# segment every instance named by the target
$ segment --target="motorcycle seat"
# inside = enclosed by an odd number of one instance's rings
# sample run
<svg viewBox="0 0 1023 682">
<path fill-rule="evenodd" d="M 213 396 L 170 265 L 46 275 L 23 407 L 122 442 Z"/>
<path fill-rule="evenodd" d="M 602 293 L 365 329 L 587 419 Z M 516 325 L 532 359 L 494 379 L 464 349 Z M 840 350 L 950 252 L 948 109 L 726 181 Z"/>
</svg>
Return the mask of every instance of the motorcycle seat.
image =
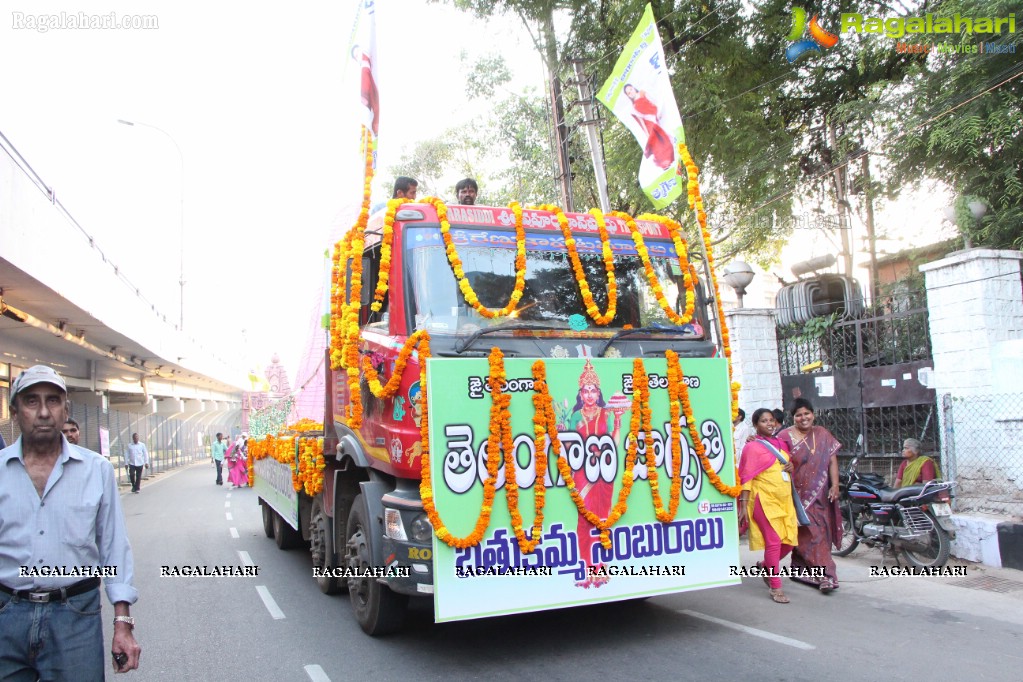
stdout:
<svg viewBox="0 0 1023 682">
<path fill-rule="evenodd" d="M 882 502 L 891 503 L 897 502 L 905 498 L 918 496 L 924 490 L 924 485 L 911 485 L 900 488 L 883 488 L 878 490 L 880 498 Z"/>
</svg>

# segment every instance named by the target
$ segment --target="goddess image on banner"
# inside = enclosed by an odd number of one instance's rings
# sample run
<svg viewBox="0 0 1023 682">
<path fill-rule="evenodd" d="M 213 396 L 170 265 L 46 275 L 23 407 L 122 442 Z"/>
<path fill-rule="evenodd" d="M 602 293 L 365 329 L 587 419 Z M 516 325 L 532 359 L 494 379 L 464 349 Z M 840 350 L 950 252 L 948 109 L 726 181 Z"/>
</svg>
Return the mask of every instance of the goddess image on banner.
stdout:
<svg viewBox="0 0 1023 682">
<path fill-rule="evenodd" d="M 574 407 L 567 419 L 567 424 L 558 425 L 559 431 L 575 431 L 588 445 L 585 454 L 585 465 L 574 472 L 573 480 L 588 508 L 602 518 L 607 517 L 613 504 L 613 482 L 601 479 L 592 482 L 587 479 L 587 469 L 594 470 L 600 466 L 602 457 L 614 457 L 614 451 L 600 446 L 588 437 L 610 435 L 614 444 L 619 442 L 622 414 L 631 408 L 631 401 L 622 393 L 616 393 L 611 399 L 610 403 L 605 401 L 600 385 L 600 379 L 591 362 L 587 359 L 579 378 L 579 387 Z M 577 532 L 577 539 L 580 554 L 588 567 L 594 567 L 591 560 L 593 545 L 599 541 L 599 530 L 579 513 Z M 608 581 L 607 576 L 595 575 L 588 572 L 586 579 L 575 583 L 580 587 L 599 587 Z"/>
<path fill-rule="evenodd" d="M 643 156 L 638 175 L 641 186 L 656 208 L 667 206 L 684 192 L 676 156 L 677 144 L 685 141 L 684 130 L 670 82 L 662 46 L 651 7 L 648 3 L 642 18 L 610 75 L 597 96 L 633 134 L 643 149 Z"/>
</svg>

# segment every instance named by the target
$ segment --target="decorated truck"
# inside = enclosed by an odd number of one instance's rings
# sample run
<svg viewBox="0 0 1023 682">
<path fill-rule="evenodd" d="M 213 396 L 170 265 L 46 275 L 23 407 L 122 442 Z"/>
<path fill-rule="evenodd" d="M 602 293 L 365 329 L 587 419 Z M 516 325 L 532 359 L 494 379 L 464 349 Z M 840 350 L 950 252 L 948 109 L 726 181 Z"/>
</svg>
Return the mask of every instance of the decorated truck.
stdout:
<svg viewBox="0 0 1023 682">
<path fill-rule="evenodd" d="M 740 561 L 734 499 L 738 492 L 730 432 L 734 392 L 729 377 L 727 331 L 716 327 L 723 344 L 714 343 L 708 301 L 717 286 L 692 264 L 679 224 L 662 216 L 564 212 L 554 206 L 522 207 L 450 206 L 432 197 L 417 203 L 389 202 L 386 210 L 361 219 L 335 248 L 324 436 L 279 438 L 251 459 L 266 532 L 283 548 L 309 541 L 313 576 L 325 594 L 347 588 L 355 617 L 365 632 L 378 635 L 400 628 L 410 599 L 432 599 L 437 622 L 629 599 L 738 583 L 730 568 Z"/>
</svg>

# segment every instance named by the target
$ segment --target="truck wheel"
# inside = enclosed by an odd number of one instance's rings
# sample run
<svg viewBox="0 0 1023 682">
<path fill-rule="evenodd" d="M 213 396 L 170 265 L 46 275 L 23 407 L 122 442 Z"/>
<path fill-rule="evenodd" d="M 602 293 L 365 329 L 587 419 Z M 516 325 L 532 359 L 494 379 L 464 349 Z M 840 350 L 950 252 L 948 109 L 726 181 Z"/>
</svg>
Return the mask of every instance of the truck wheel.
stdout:
<svg viewBox="0 0 1023 682">
<path fill-rule="evenodd" d="M 351 601 L 356 619 L 363 631 L 374 636 L 396 631 L 403 623 L 408 604 L 407 596 L 398 594 L 371 577 L 348 577 L 347 582 Z M 371 533 L 361 493 L 355 500 L 349 516 L 346 532 L 347 538 L 347 567 L 353 570 L 364 573 L 373 566 L 371 546 Z"/>
<path fill-rule="evenodd" d="M 301 538 L 299 533 L 295 530 L 276 512 L 272 512 L 273 516 L 273 530 L 276 543 L 279 549 L 284 550 L 293 549 L 299 545 Z"/>
<path fill-rule="evenodd" d="M 314 568 L 337 567 L 336 554 L 332 552 L 331 533 L 331 523 L 323 508 L 322 495 L 318 495 L 313 501 L 310 525 L 310 549 Z M 341 589 L 343 581 L 337 577 L 321 575 L 315 578 L 319 588 L 324 594 L 336 594 Z"/>
<path fill-rule="evenodd" d="M 267 538 L 274 538 L 274 526 L 273 519 L 275 512 L 266 504 L 261 504 L 262 519 L 264 532 Z"/>
</svg>

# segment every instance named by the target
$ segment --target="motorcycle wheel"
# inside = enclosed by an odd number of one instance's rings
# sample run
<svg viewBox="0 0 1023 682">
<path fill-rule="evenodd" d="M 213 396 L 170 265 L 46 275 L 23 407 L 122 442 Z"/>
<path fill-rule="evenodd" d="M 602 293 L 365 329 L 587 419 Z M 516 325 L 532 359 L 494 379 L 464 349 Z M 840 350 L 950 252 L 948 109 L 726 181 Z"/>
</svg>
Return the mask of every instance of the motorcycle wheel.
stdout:
<svg viewBox="0 0 1023 682">
<path fill-rule="evenodd" d="M 847 502 L 840 505 L 843 522 L 842 540 L 840 547 L 832 550 L 831 554 L 835 556 L 843 557 L 848 555 L 856 549 L 859 543 L 853 522 L 851 507 Z"/>
<path fill-rule="evenodd" d="M 928 534 L 928 538 L 915 542 L 901 544 L 901 556 L 912 566 L 924 568 L 939 568 L 945 565 L 949 557 L 950 551 L 950 540 L 946 531 L 937 524 L 933 516 L 928 512 L 923 512 L 931 523 L 932 529 Z"/>
</svg>

